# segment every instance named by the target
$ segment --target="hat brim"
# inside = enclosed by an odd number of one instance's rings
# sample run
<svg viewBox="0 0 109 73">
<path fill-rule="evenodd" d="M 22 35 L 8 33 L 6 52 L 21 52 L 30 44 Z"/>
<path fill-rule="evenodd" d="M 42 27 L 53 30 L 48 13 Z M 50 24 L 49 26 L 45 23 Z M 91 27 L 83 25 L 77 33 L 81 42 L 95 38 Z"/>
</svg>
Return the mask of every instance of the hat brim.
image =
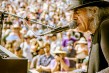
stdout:
<svg viewBox="0 0 109 73">
<path fill-rule="evenodd" d="M 105 1 L 96 1 L 92 2 L 81 5 L 75 7 L 73 6 L 70 7 L 66 10 L 72 10 L 82 8 L 90 6 L 96 6 L 101 7 L 105 7 L 109 6 L 109 2 Z"/>
<path fill-rule="evenodd" d="M 82 44 L 80 43 L 87 44 L 87 42 L 80 42 L 82 41 L 76 43 Z"/>
<path fill-rule="evenodd" d="M 52 53 L 56 54 L 63 53 L 61 54 L 66 54 L 66 52 L 64 51 L 55 51 Z"/>
</svg>

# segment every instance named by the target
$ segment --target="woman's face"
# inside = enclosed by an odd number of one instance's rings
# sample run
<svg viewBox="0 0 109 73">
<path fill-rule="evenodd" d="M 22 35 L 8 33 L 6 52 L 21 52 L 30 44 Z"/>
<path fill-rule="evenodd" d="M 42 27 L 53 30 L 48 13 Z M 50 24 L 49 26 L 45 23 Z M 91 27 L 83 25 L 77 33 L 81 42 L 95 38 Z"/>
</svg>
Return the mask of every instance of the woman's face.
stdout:
<svg viewBox="0 0 109 73">
<path fill-rule="evenodd" d="M 58 61 L 60 61 L 61 58 L 62 60 L 65 56 L 65 54 L 57 53 L 59 54 L 55 54 L 54 58 Z"/>
<path fill-rule="evenodd" d="M 89 30 L 88 28 L 89 26 L 89 19 L 87 15 L 87 10 L 85 8 L 81 8 L 81 9 L 74 10 L 74 12 L 73 19 L 77 21 L 77 26 L 78 24 L 77 30 L 81 32 L 85 32 Z"/>
</svg>

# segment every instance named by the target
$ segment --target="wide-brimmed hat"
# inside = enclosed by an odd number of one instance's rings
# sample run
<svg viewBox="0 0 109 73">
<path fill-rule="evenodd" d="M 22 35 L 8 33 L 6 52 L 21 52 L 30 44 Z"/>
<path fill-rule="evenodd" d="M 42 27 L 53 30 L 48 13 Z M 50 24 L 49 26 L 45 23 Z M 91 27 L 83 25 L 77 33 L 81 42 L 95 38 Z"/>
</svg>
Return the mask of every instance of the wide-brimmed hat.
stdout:
<svg viewBox="0 0 109 73">
<path fill-rule="evenodd" d="M 109 6 L 109 2 L 108 1 L 100 0 L 74 0 L 74 4 L 70 5 L 67 9 L 68 10 L 72 10 L 85 7 L 92 6 L 105 7 Z"/>
<path fill-rule="evenodd" d="M 16 29 L 21 28 L 19 24 L 15 24 L 11 27 L 14 28 L 18 28 Z"/>
<path fill-rule="evenodd" d="M 25 39 L 30 38 L 31 38 L 30 35 L 26 34 L 24 36 Z"/>
<path fill-rule="evenodd" d="M 79 41 L 76 43 L 82 44 L 80 43 L 87 44 L 87 42 L 85 38 L 83 37 L 81 37 Z"/>
<path fill-rule="evenodd" d="M 66 52 L 62 50 L 63 49 L 59 46 L 58 45 L 53 53 L 56 54 L 66 54 Z"/>
</svg>

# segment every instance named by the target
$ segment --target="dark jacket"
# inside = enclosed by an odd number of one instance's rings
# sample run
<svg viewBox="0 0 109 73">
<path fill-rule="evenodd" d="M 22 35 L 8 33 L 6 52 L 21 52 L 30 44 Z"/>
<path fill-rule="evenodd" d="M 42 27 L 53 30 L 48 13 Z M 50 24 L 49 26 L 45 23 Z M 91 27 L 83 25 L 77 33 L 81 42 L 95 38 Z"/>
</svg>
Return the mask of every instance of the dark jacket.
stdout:
<svg viewBox="0 0 109 73">
<path fill-rule="evenodd" d="M 100 23 L 100 24 L 94 35 L 92 39 L 93 39 L 92 42 L 92 46 L 89 58 L 89 60 L 88 73 L 109 73 L 109 65 L 108 67 L 109 63 L 109 18 L 108 18 L 104 20 Z"/>
</svg>

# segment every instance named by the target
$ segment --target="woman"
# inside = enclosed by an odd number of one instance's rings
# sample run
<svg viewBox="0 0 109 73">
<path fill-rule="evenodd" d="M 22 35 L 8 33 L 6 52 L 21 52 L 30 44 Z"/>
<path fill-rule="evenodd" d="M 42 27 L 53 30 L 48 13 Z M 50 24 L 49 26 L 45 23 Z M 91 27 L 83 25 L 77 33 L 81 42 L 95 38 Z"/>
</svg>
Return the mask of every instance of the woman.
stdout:
<svg viewBox="0 0 109 73">
<path fill-rule="evenodd" d="M 76 68 L 78 69 L 82 67 L 83 60 L 88 56 L 88 47 L 87 42 L 85 38 L 86 37 L 81 37 L 79 41 L 77 41 L 77 46 L 76 44 L 75 49 L 77 53 L 76 57 L 77 59 L 77 64 Z"/>
<path fill-rule="evenodd" d="M 64 51 L 62 51 L 61 47 L 57 47 L 55 51 L 54 52 L 55 55 L 53 60 L 52 60 L 50 64 L 50 68 L 52 73 L 60 71 L 60 72 L 63 71 L 64 72 L 65 71 L 69 71 L 69 65 L 70 67 L 69 60 L 65 58 L 66 52 Z"/>
</svg>

